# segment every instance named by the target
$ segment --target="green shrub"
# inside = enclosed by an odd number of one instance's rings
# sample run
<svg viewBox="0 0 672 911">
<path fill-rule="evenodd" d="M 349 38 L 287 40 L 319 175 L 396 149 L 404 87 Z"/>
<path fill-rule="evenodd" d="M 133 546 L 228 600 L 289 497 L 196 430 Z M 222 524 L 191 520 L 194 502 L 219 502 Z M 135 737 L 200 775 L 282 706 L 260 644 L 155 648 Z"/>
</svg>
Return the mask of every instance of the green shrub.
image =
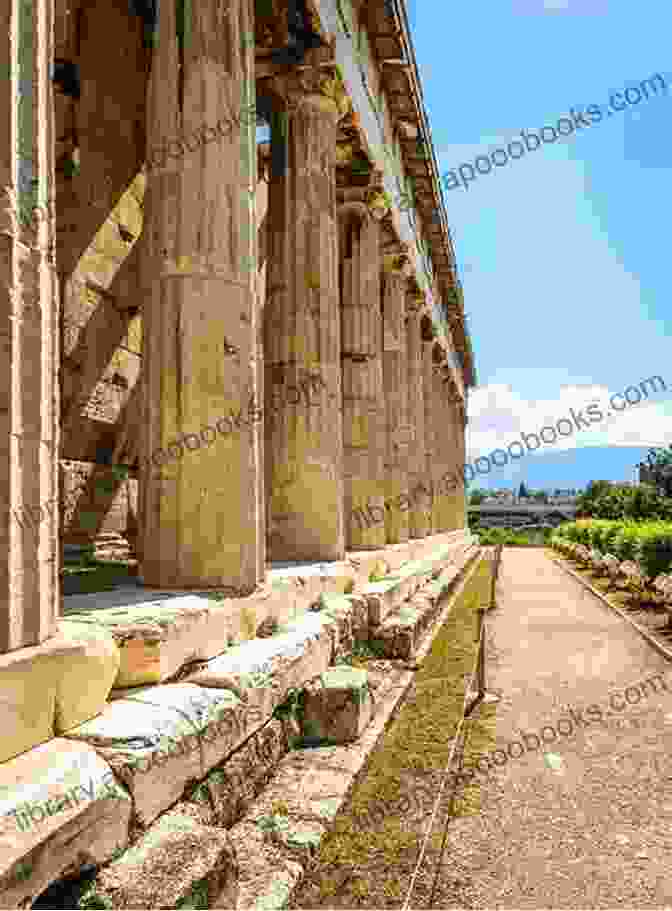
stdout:
<svg viewBox="0 0 672 911">
<path fill-rule="evenodd" d="M 480 546 L 495 546 L 501 544 L 505 546 L 544 546 L 549 543 L 553 529 L 526 529 L 518 530 L 507 527 L 500 528 L 478 528 L 474 531 L 479 535 Z"/>
<path fill-rule="evenodd" d="M 603 554 L 611 554 L 621 561 L 635 561 L 640 565 L 642 572 L 650 578 L 672 570 L 672 522 L 658 521 L 641 522 L 589 519 L 564 524 L 555 531 L 551 543 L 556 547 L 564 542 L 580 543 L 597 550 Z"/>
<path fill-rule="evenodd" d="M 663 523 L 656 523 L 656 528 L 652 522 L 649 527 L 643 529 L 635 549 L 635 558 L 641 567 L 643 573 L 650 578 L 654 578 L 659 574 L 669 572 L 672 567 L 672 530 L 669 526 L 665 527 Z"/>
<path fill-rule="evenodd" d="M 614 538 L 612 544 L 613 554 L 623 562 L 630 560 L 636 560 L 636 549 L 641 526 L 639 526 L 629 523 L 623 523 Z"/>
</svg>

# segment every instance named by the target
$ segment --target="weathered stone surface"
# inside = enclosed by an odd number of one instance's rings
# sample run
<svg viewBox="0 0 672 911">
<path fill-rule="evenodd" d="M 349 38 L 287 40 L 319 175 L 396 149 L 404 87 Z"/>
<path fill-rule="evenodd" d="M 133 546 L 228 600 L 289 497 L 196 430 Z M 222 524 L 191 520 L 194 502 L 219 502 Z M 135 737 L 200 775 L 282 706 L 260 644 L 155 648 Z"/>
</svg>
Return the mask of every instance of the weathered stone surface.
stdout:
<svg viewBox="0 0 672 911">
<path fill-rule="evenodd" d="M 105 707 L 107 698 L 117 677 L 120 664 L 120 653 L 113 637 L 107 630 L 61 620 L 58 625 L 59 637 L 82 643 L 82 652 L 59 659 L 60 667 L 56 695 L 54 727 L 57 735 L 99 714 Z"/>
<path fill-rule="evenodd" d="M 211 813 L 213 824 L 229 828 L 242 817 L 269 779 L 288 747 L 285 729 L 281 722 L 274 719 L 255 734 L 220 766 L 212 770 L 206 777 L 187 797 L 187 801 L 194 803 Z"/>
<path fill-rule="evenodd" d="M 190 682 L 206 687 L 233 688 L 248 706 L 254 706 L 264 720 L 269 718 L 275 707 L 285 700 L 288 690 L 299 687 L 328 668 L 333 656 L 333 629 L 337 621 L 330 616 L 312 612 L 287 625 L 281 632 L 269 638 L 246 642 L 209 662 L 206 667 L 189 677 Z"/>
<path fill-rule="evenodd" d="M 256 706 L 247 706 L 232 692 L 183 683 L 141 688 L 135 696 L 111 702 L 100 716 L 68 732 L 68 737 L 89 742 L 104 756 L 133 795 L 138 822 L 145 827 L 180 798 L 188 782 L 198 781 L 232 752 L 269 717 Z"/>
<path fill-rule="evenodd" d="M 286 167 L 270 181 L 267 277 L 270 289 L 264 313 L 265 401 L 267 415 L 265 464 L 267 484 L 270 558 L 276 560 L 340 560 L 344 559 L 341 366 L 340 359 L 338 248 L 336 227 L 335 158 L 338 119 L 343 114 L 337 102 L 323 94 L 324 77 L 335 78 L 326 66 L 302 68 L 300 82 L 290 68 L 275 83 L 275 88 L 289 100 L 287 107 Z M 313 396 L 302 397 L 297 389 L 315 377 Z M 332 54 L 325 48 L 317 52 L 323 65 Z"/>
<path fill-rule="evenodd" d="M 413 657 L 421 642 L 426 631 L 439 612 L 442 598 L 460 576 L 461 572 L 471 561 L 478 552 L 478 548 L 470 548 L 465 557 L 457 567 L 452 566 L 443 570 L 436 579 L 424 585 L 416 595 L 386 616 L 384 620 L 372 633 L 370 638 L 382 648 L 385 657 L 408 660 Z"/>
<path fill-rule="evenodd" d="M 357 739 L 372 718 L 372 703 L 366 670 L 344 667 L 332 668 L 320 675 L 320 678 L 307 686 L 304 691 L 303 714 L 302 720 L 304 736 L 311 739 L 328 740 L 336 744 L 351 742 Z"/>
<path fill-rule="evenodd" d="M 82 900 L 86 907 L 109 907 L 117 909 L 192 908 L 235 907 L 238 896 L 238 862 L 228 834 L 221 829 L 201 824 L 191 816 L 176 810 L 164 815 L 141 840 L 99 873 Z"/>
<path fill-rule="evenodd" d="M 323 616 L 332 618 L 335 622 L 333 626 L 333 654 L 334 658 L 346 655 L 352 652 L 355 641 L 366 639 L 368 634 L 368 608 L 365 598 L 358 596 L 323 596 L 320 603 L 320 611 Z"/>
<path fill-rule="evenodd" d="M 75 873 L 86 863 L 100 864 L 109 860 L 117 849 L 127 847 L 131 808 L 131 799 L 124 788 L 115 781 L 111 768 L 90 746 L 56 738 L 2 765 L 0 771 L 0 908 L 26 907 L 25 902 L 34 900 L 49 884 L 63 875 Z"/>
<path fill-rule="evenodd" d="M 204 660 L 224 651 L 233 635 L 233 611 L 230 606 L 193 595 L 185 595 L 164 600 L 155 600 L 92 611 L 68 612 L 68 620 L 104 628 L 112 634 L 119 648 L 120 662 L 118 674 L 114 683 L 115 689 L 161 682 L 176 672 L 187 662 L 199 659 Z"/>
<path fill-rule="evenodd" d="M 54 634 L 58 612 L 58 510 L 35 526 L 25 519 L 28 510 L 39 510 L 43 503 L 53 504 L 57 491 L 60 398 L 59 381 L 59 278 L 55 265 L 55 206 L 39 205 L 55 196 L 55 157 L 51 72 L 54 56 L 54 28 L 37 29 L 17 0 L 9 0 L 2 5 L 2 36 L 28 30 L 28 39 L 21 54 L 20 77 L 8 78 L 19 65 L 17 38 L 3 42 L 0 51 L 0 114 L 4 125 L 0 135 L 0 306 L 2 321 L 0 405 L 0 501 L 3 513 L 0 532 L 0 653 L 40 644 Z M 53 17 L 53 7 L 44 0 L 38 0 L 31 8 L 37 24 Z"/>
<path fill-rule="evenodd" d="M 61 639 L 50 639 L 38 647 L 20 649 L 0 656 L 0 742 L 0 763 L 10 759 L 53 737 L 56 708 L 56 697 L 62 672 L 61 659 L 77 659 L 83 655 L 84 648 L 81 642 L 71 642 Z"/>
</svg>

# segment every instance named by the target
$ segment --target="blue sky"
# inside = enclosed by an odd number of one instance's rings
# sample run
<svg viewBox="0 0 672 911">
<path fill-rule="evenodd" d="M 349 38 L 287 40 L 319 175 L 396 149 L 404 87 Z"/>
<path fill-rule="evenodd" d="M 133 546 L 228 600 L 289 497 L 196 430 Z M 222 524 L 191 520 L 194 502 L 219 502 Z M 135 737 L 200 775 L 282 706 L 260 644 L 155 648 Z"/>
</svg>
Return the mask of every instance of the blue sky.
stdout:
<svg viewBox="0 0 672 911">
<path fill-rule="evenodd" d="M 409 0 L 409 16 L 439 168 L 442 174 L 519 138 L 521 129 L 536 131 L 594 103 L 606 109 L 610 95 L 660 73 L 669 89 L 640 103 L 509 162 L 444 195 L 460 269 L 480 386 L 469 395 L 468 455 L 473 458 L 567 414 L 569 404 L 602 400 L 653 375 L 663 376 L 669 390 L 555 446 L 556 453 L 572 447 L 574 459 L 529 456 L 519 464 L 514 479 L 525 479 L 525 464 L 535 460 L 535 476 L 546 461 L 549 486 L 580 486 L 593 478 L 632 479 L 633 446 L 672 445 L 672 279 L 670 241 L 672 202 L 672 4 L 660 2 L 625 3 L 620 0 L 504 0 L 487 4 L 449 4 L 444 0 Z M 483 478 L 483 486 L 507 485 L 506 469 Z M 599 446 L 621 447 L 602 459 Z"/>
</svg>

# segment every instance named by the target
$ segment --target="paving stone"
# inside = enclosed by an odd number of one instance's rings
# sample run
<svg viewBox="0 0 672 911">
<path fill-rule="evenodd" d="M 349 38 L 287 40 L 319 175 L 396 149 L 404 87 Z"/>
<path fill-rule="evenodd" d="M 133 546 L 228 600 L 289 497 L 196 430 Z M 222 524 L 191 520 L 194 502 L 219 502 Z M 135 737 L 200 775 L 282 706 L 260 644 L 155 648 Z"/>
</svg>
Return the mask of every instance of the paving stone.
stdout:
<svg viewBox="0 0 672 911">
<path fill-rule="evenodd" d="M 99 873 L 82 900 L 81 906 L 121 909 L 156 909 L 236 907 L 238 895 L 238 862 L 227 831 L 204 825 L 190 815 L 174 810 L 166 814 L 151 827 L 141 840 Z"/>
<path fill-rule="evenodd" d="M 0 766 L 0 908 L 8 909 L 26 906 L 54 881 L 67 874 L 76 874 L 85 863 L 101 864 L 109 860 L 116 850 L 127 847 L 132 806 L 129 794 L 115 779 L 111 768 L 90 746 L 57 737 Z"/>
</svg>

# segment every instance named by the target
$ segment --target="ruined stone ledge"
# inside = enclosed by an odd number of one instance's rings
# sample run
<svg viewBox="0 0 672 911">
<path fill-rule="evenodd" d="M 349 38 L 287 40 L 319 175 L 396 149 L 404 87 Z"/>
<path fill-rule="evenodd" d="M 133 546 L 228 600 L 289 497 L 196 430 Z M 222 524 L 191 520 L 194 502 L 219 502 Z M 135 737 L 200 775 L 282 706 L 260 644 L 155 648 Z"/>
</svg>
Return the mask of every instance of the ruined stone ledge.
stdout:
<svg viewBox="0 0 672 911">
<path fill-rule="evenodd" d="M 452 566 L 442 571 L 438 578 L 428 583 L 407 602 L 391 612 L 371 634 L 371 638 L 381 649 L 385 657 L 410 660 L 414 657 L 421 640 L 430 624 L 440 610 L 440 602 L 480 552 L 479 547 L 472 547 L 466 552 L 462 566 Z"/>
<path fill-rule="evenodd" d="M 250 734 L 268 719 L 256 706 L 247 706 L 231 691 L 200 687 L 190 683 L 141 688 L 137 695 L 111 702 L 100 716 L 68 732 L 67 737 L 89 743 L 105 758 L 133 796 L 135 821 L 144 828 L 181 797 L 188 783 L 202 780 L 210 770 L 234 751 Z"/>
<path fill-rule="evenodd" d="M 189 682 L 204 687 L 230 688 L 249 707 L 254 707 L 264 720 L 269 719 L 275 708 L 285 700 L 290 689 L 300 688 L 308 681 L 328 668 L 333 658 L 334 650 L 334 634 L 338 623 L 337 618 L 326 612 L 311 612 L 293 623 L 285 626 L 282 632 L 265 639 L 256 639 L 232 648 L 225 654 L 208 662 L 206 666 L 189 677 Z"/>
<path fill-rule="evenodd" d="M 225 650 L 232 637 L 231 611 L 218 602 L 192 595 L 185 596 L 78 612 L 68 612 L 67 617 L 71 628 L 91 626 L 102 635 L 106 631 L 114 637 L 120 651 L 120 667 L 114 683 L 116 689 L 160 682 L 174 674 L 190 661 L 209 658 Z"/>
<path fill-rule="evenodd" d="M 289 723 L 266 719 L 254 705 L 246 707 L 232 692 L 187 683 L 138 688 L 134 699 L 112 702 L 104 714 L 70 733 L 80 737 L 82 730 L 90 728 L 88 739 L 110 762 L 97 758 L 104 770 L 115 769 L 127 781 L 136 807 L 136 817 L 131 816 L 130 801 L 124 789 L 123 813 L 117 809 L 105 827 L 105 851 L 89 845 L 88 832 L 84 849 L 78 847 L 84 839 L 68 845 L 67 861 L 44 869 L 27 894 L 33 897 L 62 875 L 76 872 L 87 860 L 100 864 L 110 860 L 116 847 L 123 849 L 128 843 L 129 824 L 154 822 L 146 838 L 164 830 L 157 820 L 157 802 L 172 815 L 187 816 L 203 827 L 234 825 L 230 833 L 240 871 L 240 890 L 236 908 L 283 908 L 369 754 L 414 675 L 407 670 L 378 660 L 367 662 L 367 672 L 374 695 L 373 719 L 358 741 L 346 747 L 331 747 L 288 752 Z M 37 748 L 61 755 L 66 751 L 96 755 L 90 746 L 63 738 Z M 334 618 L 324 617 L 315 627 L 317 638 L 334 633 Z M 127 708 L 112 723 L 107 712 L 127 702 L 139 713 L 130 718 Z M 207 880 L 209 902 L 217 886 L 205 869 L 199 887 Z M 137 770 L 148 755 L 159 760 L 152 769 Z M 215 899 L 223 910 L 233 908 L 229 892 L 226 899 Z M 285 815 L 291 817 L 279 826 L 270 817 Z M 59 828 L 51 843 L 66 842 Z M 418 652 L 426 652 L 432 643 L 430 634 Z M 248 715 L 237 727 L 232 715 Z M 15 760 L 29 762 L 37 750 Z M 213 870 L 218 862 L 214 854 L 208 862 Z M 191 762 L 185 754 L 190 749 L 196 753 Z M 272 786 L 258 794 L 270 777 Z M 453 599 L 441 611 L 444 618 Z M 64 820 L 63 811 L 53 819 Z"/>
<path fill-rule="evenodd" d="M 465 563 L 470 540 L 462 535 L 458 540 L 421 559 L 407 562 L 398 567 L 395 573 L 378 582 L 370 584 L 364 588 L 362 593 L 366 599 L 369 611 L 369 624 L 372 629 L 379 627 L 388 615 L 442 570 L 441 564 L 448 560 L 457 568 Z"/>
<path fill-rule="evenodd" d="M 205 824 L 177 809 L 166 814 L 134 845 L 100 872 L 82 897 L 87 907 L 111 907 L 115 909 L 158 909 L 235 907 L 238 895 L 238 863 L 226 831 Z"/>
<path fill-rule="evenodd" d="M 301 723 L 304 740 L 307 744 L 309 738 L 318 741 L 328 741 L 334 744 L 341 744 L 356 741 L 371 720 L 373 706 L 367 672 L 360 668 L 342 666 L 329 669 L 305 687 Z"/>
<path fill-rule="evenodd" d="M 71 637 L 80 630 L 90 638 L 112 636 L 119 650 L 119 669 L 113 685 L 115 690 L 165 682 L 179 675 L 193 662 L 206 661 L 226 652 L 234 643 L 253 640 L 262 626 L 272 621 L 280 626 L 300 620 L 318 600 L 344 598 L 352 587 L 363 590 L 370 605 L 369 620 L 378 625 L 382 617 L 415 591 L 433 571 L 432 567 L 448 553 L 458 553 L 465 538 L 464 529 L 394 546 L 367 558 L 353 557 L 345 562 L 270 569 L 266 583 L 254 594 L 241 598 L 214 599 L 211 593 L 186 593 L 130 589 L 115 592 L 73 596 L 64 599 L 64 616 Z M 369 574 L 377 565 L 396 574 L 383 583 L 368 583 Z M 353 622 L 361 627 L 356 611 Z"/>
<path fill-rule="evenodd" d="M 413 672 L 397 668 L 381 670 L 385 661 L 372 662 L 378 682 L 372 720 L 358 741 L 350 745 L 297 750 L 285 755 L 272 780 L 241 821 L 228 832 L 237 853 L 240 868 L 239 895 L 236 911 L 260 910 L 279 911 L 287 907 L 292 894 L 303 878 L 327 831 L 330 827 L 397 707 L 414 678 Z M 451 598 L 443 604 L 433 629 L 419 648 L 416 657 L 420 661 L 430 649 L 435 635 L 448 617 L 455 599 L 464 588 L 474 568 L 470 558 Z M 476 556 L 481 552 L 477 548 L 472 555 Z"/>
<path fill-rule="evenodd" d="M 0 769 L 0 909 L 14 909 L 30 903 L 59 876 L 77 872 L 84 863 L 102 864 L 111 859 L 115 852 L 128 844 L 132 805 L 130 797 L 114 778 L 111 768 L 90 746 L 56 738 L 2 765 Z"/>
</svg>

